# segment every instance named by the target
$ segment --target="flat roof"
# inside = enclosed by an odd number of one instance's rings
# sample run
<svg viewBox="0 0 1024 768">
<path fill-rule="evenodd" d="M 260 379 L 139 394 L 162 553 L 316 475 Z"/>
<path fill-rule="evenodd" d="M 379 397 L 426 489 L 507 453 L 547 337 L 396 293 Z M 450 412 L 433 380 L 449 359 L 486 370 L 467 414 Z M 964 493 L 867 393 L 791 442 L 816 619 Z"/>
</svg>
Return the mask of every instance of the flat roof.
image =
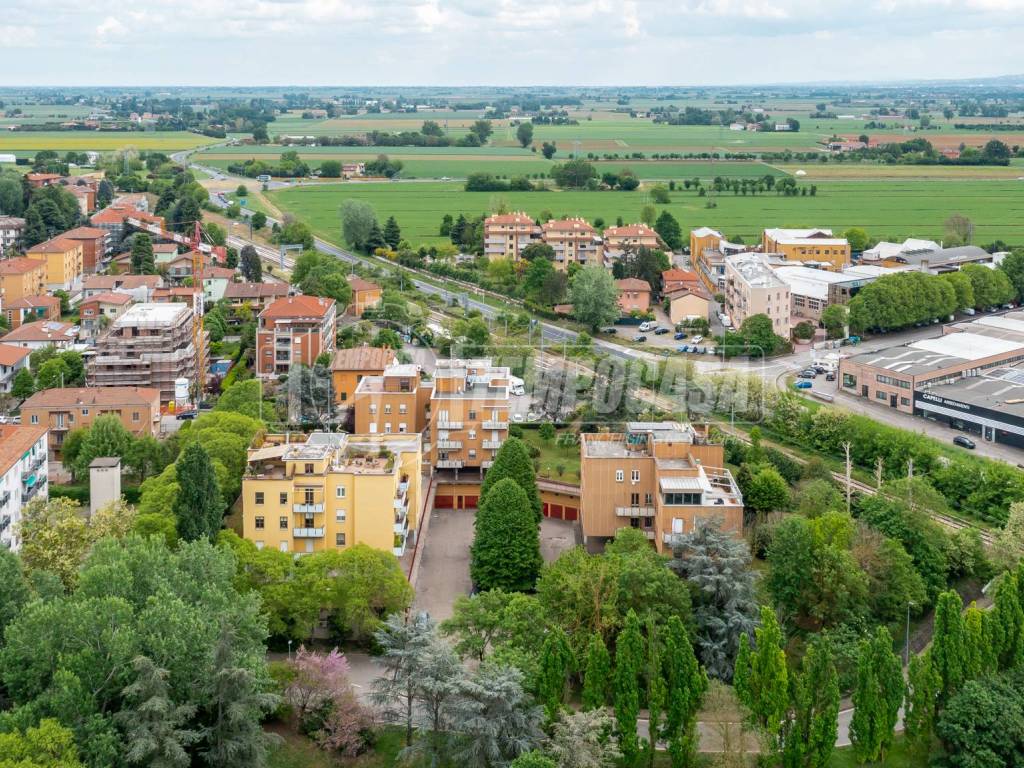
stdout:
<svg viewBox="0 0 1024 768">
<path fill-rule="evenodd" d="M 171 323 L 177 320 L 184 311 L 190 310 L 189 305 L 182 303 L 138 303 L 129 308 L 124 314 L 114 321 L 114 325 L 120 327 L 129 326 L 139 323 Z"/>
<path fill-rule="evenodd" d="M 980 376 L 964 377 L 954 382 L 928 387 L 920 392 L 1011 415 L 1020 418 L 1024 418 L 1024 368 L 1018 367 L 995 368 Z"/>
<path fill-rule="evenodd" d="M 1024 350 L 1024 343 L 1007 339 L 1001 339 L 969 332 L 948 334 L 938 338 L 920 340 L 912 343 L 909 346 L 929 352 L 941 353 L 967 360 L 976 360 L 1019 350 Z"/>
<path fill-rule="evenodd" d="M 851 362 L 891 371 L 898 374 L 914 376 L 940 370 L 975 360 L 1019 350 L 1024 354 L 1024 342 L 1004 339 L 968 332 L 956 333 L 855 355 L 850 358 Z"/>
</svg>

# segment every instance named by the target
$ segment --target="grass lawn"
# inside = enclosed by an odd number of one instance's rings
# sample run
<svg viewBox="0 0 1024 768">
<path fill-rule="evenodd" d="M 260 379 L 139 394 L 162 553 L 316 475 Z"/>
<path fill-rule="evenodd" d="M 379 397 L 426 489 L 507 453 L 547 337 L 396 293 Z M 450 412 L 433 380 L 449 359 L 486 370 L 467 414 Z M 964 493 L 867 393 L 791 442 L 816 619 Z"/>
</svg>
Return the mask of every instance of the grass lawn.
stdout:
<svg viewBox="0 0 1024 768">
<path fill-rule="evenodd" d="M 174 151 L 199 147 L 214 143 L 216 139 L 185 131 L 158 132 L 154 131 L 127 132 L 111 131 L 48 131 L 30 132 L 2 131 L 0 135 L 0 151 L 7 152 L 49 150 L 64 151 L 113 151 L 129 146 L 142 150 Z"/>
<path fill-rule="evenodd" d="M 579 482 L 578 472 L 580 467 L 579 447 L 563 448 L 556 445 L 557 437 L 548 442 L 541 439 L 538 429 L 523 429 L 523 439 L 528 445 L 536 448 L 540 451 L 538 477 L 575 484 Z M 557 466 L 563 466 L 565 470 L 560 476 L 557 470 Z"/>
<path fill-rule="evenodd" d="M 717 195 L 715 208 L 706 208 L 707 200 L 690 191 L 675 191 L 667 208 L 686 230 L 704 225 L 719 228 L 729 237 L 742 236 L 748 243 L 757 240 L 763 227 L 829 227 L 839 232 L 853 226 L 863 226 L 872 237 L 892 239 L 915 237 L 942 239 L 945 218 L 956 212 L 969 217 L 975 224 L 975 242 L 984 243 L 999 239 L 1009 242 L 1024 241 L 1024 218 L 1019 215 L 1024 182 L 1014 180 L 930 179 L 850 180 L 819 181 L 816 197 L 781 197 L 772 193 L 754 196 Z M 340 236 L 339 207 L 346 198 L 368 201 L 382 221 L 393 214 L 411 244 L 440 244 L 438 228 L 444 214 L 474 216 L 487 213 L 499 199 L 513 210 L 523 210 L 535 217 L 546 209 L 556 216 L 602 217 L 609 225 L 620 215 L 627 222 L 637 221 L 648 198 L 642 190 L 634 192 L 559 191 L 502 193 L 466 192 L 460 183 L 418 183 L 344 184 L 287 188 L 267 193 L 272 203 L 309 223 L 319 236 L 338 242 Z"/>
<path fill-rule="evenodd" d="M 268 768 L 391 768 L 397 765 L 397 755 L 404 746 L 403 733 L 399 730 L 389 728 L 378 732 L 378 737 L 373 749 L 367 753 L 355 758 L 335 758 L 322 751 L 308 738 L 286 731 L 277 731 L 285 739 L 281 745 L 271 750 L 267 764 Z"/>
<path fill-rule="evenodd" d="M 925 768 L 930 763 L 927 756 L 919 756 L 908 749 L 902 736 L 897 736 L 892 747 L 882 761 L 871 765 L 882 766 L 886 768 Z M 829 768 L 858 768 L 862 765 L 856 761 L 851 746 L 835 750 L 828 764 Z"/>
</svg>

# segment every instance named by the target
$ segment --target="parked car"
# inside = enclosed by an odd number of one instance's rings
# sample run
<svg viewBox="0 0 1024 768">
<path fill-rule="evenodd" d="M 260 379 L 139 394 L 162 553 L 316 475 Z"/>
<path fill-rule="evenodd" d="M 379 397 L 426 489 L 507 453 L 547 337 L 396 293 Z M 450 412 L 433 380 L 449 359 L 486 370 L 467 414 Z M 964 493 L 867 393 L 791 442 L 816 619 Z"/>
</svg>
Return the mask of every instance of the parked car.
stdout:
<svg viewBox="0 0 1024 768">
<path fill-rule="evenodd" d="M 703 341 L 704 337 L 702 335 L 699 335 L 692 337 L 691 342 L 695 344 L 698 344 Z"/>
<path fill-rule="evenodd" d="M 689 346 L 687 345 L 681 345 L 677 346 L 676 351 L 680 353 L 685 353 L 689 351 Z"/>
<path fill-rule="evenodd" d="M 176 419 L 180 421 L 188 420 L 192 420 L 196 418 L 197 414 L 196 410 L 191 410 L 187 411 L 182 411 L 177 413 Z"/>
<path fill-rule="evenodd" d="M 661 327 L 660 327 L 654 330 L 655 335 L 662 335 L 670 333 L 670 329 Z"/>
<path fill-rule="evenodd" d="M 954 437 L 952 442 L 957 445 L 967 449 L 972 450 L 976 448 L 975 442 L 965 436 L 959 435 Z"/>
<path fill-rule="evenodd" d="M 795 388 L 802 389 L 810 389 L 812 386 L 812 382 L 805 380 L 800 380 L 794 383 Z"/>
<path fill-rule="evenodd" d="M 516 423 L 522 423 L 524 420 L 524 415 L 521 413 L 516 413 L 512 415 L 512 421 Z"/>
<path fill-rule="evenodd" d="M 643 332 L 647 332 L 652 330 L 657 327 L 657 323 L 653 321 L 645 321 L 640 324 L 638 331 Z"/>
<path fill-rule="evenodd" d="M 824 365 L 818 364 L 809 367 L 818 373 L 826 373 L 827 369 Z"/>
<path fill-rule="evenodd" d="M 602 330 L 603 333 L 610 334 L 616 334 L 617 332 L 617 328 L 613 327 L 607 327 Z"/>
<path fill-rule="evenodd" d="M 637 334 L 631 339 L 635 342 L 642 343 L 647 341 L 647 336 L 642 334 Z"/>
<path fill-rule="evenodd" d="M 836 381 L 836 375 L 835 373 L 830 371 L 826 373 L 826 381 L 832 382 L 831 381 Z"/>
<path fill-rule="evenodd" d="M 797 375 L 797 378 L 804 379 L 812 379 L 816 377 L 817 373 L 810 369 L 800 371 Z"/>
<path fill-rule="evenodd" d="M 674 340 L 679 340 L 686 339 L 688 335 L 684 332 L 677 332 L 674 336 Z"/>
</svg>

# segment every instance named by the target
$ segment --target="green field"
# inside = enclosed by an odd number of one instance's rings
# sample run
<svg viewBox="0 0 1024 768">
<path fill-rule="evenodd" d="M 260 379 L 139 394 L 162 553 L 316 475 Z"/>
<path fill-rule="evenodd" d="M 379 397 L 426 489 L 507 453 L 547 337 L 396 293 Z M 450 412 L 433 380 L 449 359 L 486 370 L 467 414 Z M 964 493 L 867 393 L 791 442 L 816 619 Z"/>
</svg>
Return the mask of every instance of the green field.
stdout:
<svg viewBox="0 0 1024 768">
<path fill-rule="evenodd" d="M 756 240 L 764 227 L 829 227 L 839 232 L 851 226 L 863 226 L 872 237 L 892 239 L 915 237 L 942 239 L 944 221 L 952 212 L 969 216 L 975 224 L 975 242 L 984 243 L 999 239 L 1012 243 L 1024 243 L 1024 182 L 1013 180 L 831 180 L 818 182 L 816 197 L 781 197 L 771 193 L 752 197 L 717 195 L 715 208 L 706 208 L 707 200 L 689 192 L 675 191 L 667 208 L 686 230 L 701 226 L 720 228 L 727 236 Z M 627 222 L 639 220 L 640 209 L 649 201 L 643 192 L 554 191 L 527 193 L 465 192 L 459 183 L 411 182 L 407 183 L 313 185 L 276 190 L 267 194 L 274 204 L 308 222 L 319 236 L 336 241 L 340 240 L 338 210 L 343 199 L 361 199 L 372 205 L 381 219 L 394 215 L 402 228 L 403 236 L 415 245 L 444 242 L 437 231 L 444 214 L 475 216 L 490 211 L 499 201 L 537 217 L 544 209 L 557 216 L 601 217 L 610 225 L 619 215 Z"/>
<path fill-rule="evenodd" d="M 114 151 L 129 146 L 142 150 L 174 151 L 204 146 L 216 142 L 216 139 L 185 131 L 162 132 L 150 131 L 129 132 L 109 131 L 0 131 L 0 152 L 10 152 L 31 154 L 38 150 L 75 151 Z"/>
</svg>

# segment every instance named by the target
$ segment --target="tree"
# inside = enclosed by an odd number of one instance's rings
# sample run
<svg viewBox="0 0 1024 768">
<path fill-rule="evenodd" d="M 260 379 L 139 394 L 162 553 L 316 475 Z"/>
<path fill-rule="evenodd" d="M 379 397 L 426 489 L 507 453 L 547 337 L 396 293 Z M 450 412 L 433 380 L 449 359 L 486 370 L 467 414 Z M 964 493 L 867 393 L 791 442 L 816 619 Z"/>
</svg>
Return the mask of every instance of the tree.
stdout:
<svg viewBox="0 0 1024 768">
<path fill-rule="evenodd" d="M 859 649 L 856 684 L 852 697 L 854 709 L 849 728 L 851 742 L 858 762 L 875 762 L 881 757 L 884 734 L 885 704 L 880 691 L 880 683 L 874 661 L 874 655 L 871 641 L 861 640 Z"/>
<path fill-rule="evenodd" d="M 656 223 L 657 211 L 656 207 L 648 204 L 643 206 L 641 209 L 640 218 L 643 223 L 653 227 Z"/>
<path fill-rule="evenodd" d="M 564 163 L 552 166 L 550 173 L 555 182 L 559 187 L 568 188 L 583 188 L 593 179 L 597 178 L 598 174 L 594 166 L 585 159 L 576 158 L 568 160 Z"/>
<path fill-rule="evenodd" d="M 378 222 L 374 220 L 369 233 L 365 241 L 364 246 L 365 251 L 372 254 L 379 249 L 385 249 L 387 246 L 383 231 Z"/>
<path fill-rule="evenodd" d="M 784 733 L 783 764 L 795 768 L 825 768 L 828 764 L 836 743 L 840 700 L 839 680 L 828 643 L 819 639 L 810 644 L 802 662 L 800 671 L 791 676 L 790 685 L 791 709 L 787 717 Z"/>
<path fill-rule="evenodd" d="M 35 391 L 35 380 L 31 372 L 27 367 L 19 369 L 12 382 L 11 395 L 18 400 L 24 400 L 31 396 Z"/>
<path fill-rule="evenodd" d="M 555 438 L 556 432 L 554 425 L 550 422 L 545 422 L 540 425 L 538 432 L 540 437 L 544 442 L 549 443 Z"/>
<path fill-rule="evenodd" d="M 937 723 L 936 732 L 943 745 L 947 764 L 953 768 L 974 768 L 1004 766 L 1012 766 L 1019 763 L 1021 746 L 1024 742 L 1024 698 L 1019 677 L 1008 678 L 1002 675 L 969 682 L 944 707 Z"/>
<path fill-rule="evenodd" d="M 353 199 L 347 199 L 342 203 L 340 211 L 343 237 L 349 246 L 360 251 L 366 251 L 368 242 L 372 231 L 377 222 L 376 216 L 371 206 L 365 202 Z"/>
<path fill-rule="evenodd" d="M 206 449 L 196 441 L 186 448 L 176 464 L 179 489 L 173 508 L 177 523 L 178 536 L 188 542 L 203 538 L 212 539 L 220 528 L 224 509 L 219 484 Z"/>
<path fill-rule="evenodd" d="M 783 511 L 789 506 L 790 500 L 789 488 L 784 479 L 774 467 L 763 467 L 752 476 L 744 489 L 744 505 L 760 515 L 772 511 Z"/>
<path fill-rule="evenodd" d="M 340 178 L 342 174 L 342 165 L 340 161 L 334 160 L 325 160 L 320 163 L 320 176 L 324 178 Z"/>
<path fill-rule="evenodd" d="M 753 634 L 759 611 L 756 599 L 755 574 L 750 567 L 751 556 L 746 542 L 720 529 L 719 522 L 712 520 L 698 525 L 688 534 L 677 536 L 672 542 L 673 558 L 669 566 L 694 588 L 694 615 L 698 655 L 709 675 L 727 681 L 731 680 L 740 637 Z"/>
<path fill-rule="evenodd" d="M 905 688 L 902 665 L 898 656 L 894 653 L 892 639 L 886 627 L 878 627 L 872 642 L 872 662 L 879 687 L 878 693 L 881 710 L 881 748 L 883 752 L 891 746 L 900 710 L 904 700 Z"/>
<path fill-rule="evenodd" d="M 248 244 L 242 247 L 240 254 L 240 270 L 246 281 L 253 282 L 262 282 L 262 261 L 254 246 Z"/>
<path fill-rule="evenodd" d="M 544 706 L 546 717 L 549 723 L 554 722 L 562 708 L 566 692 L 568 678 L 573 666 L 573 655 L 565 631 L 557 627 L 548 632 L 541 649 L 540 670 L 538 685 L 538 699 Z"/>
<path fill-rule="evenodd" d="M 541 752 L 536 750 L 532 750 L 520 755 L 509 764 L 509 768 L 559 768 L 555 761 Z"/>
<path fill-rule="evenodd" d="M 696 718 L 707 686 L 707 675 L 699 666 L 685 628 L 679 617 L 671 617 L 665 635 L 664 669 L 666 693 L 664 726 L 661 730 L 661 737 L 666 740 L 673 768 L 691 765 L 697 746 Z"/>
<path fill-rule="evenodd" d="M 588 646 L 583 678 L 582 703 L 584 710 L 598 709 L 605 706 L 608 700 L 609 690 L 612 677 L 611 660 L 602 637 L 600 633 L 593 633 Z"/>
<path fill-rule="evenodd" d="M 973 284 L 968 274 L 959 271 L 947 273 L 940 276 L 953 287 L 956 299 L 956 309 L 961 310 L 975 307 L 977 303 L 975 297 Z"/>
<path fill-rule="evenodd" d="M 538 525 L 527 494 L 513 478 L 507 477 L 494 484 L 480 502 L 475 525 L 476 531 L 471 551 L 470 571 L 474 583 L 481 589 L 501 588 L 510 591 L 528 591 L 534 587 L 542 562 L 539 545 Z"/>
<path fill-rule="evenodd" d="M 973 222 L 968 218 L 960 214 L 953 214 L 944 221 L 944 228 L 949 246 L 962 245 L 970 244 L 973 232 Z"/>
<path fill-rule="evenodd" d="M 405 729 L 407 749 L 412 746 L 415 708 L 424 679 L 423 673 L 428 652 L 436 640 L 435 625 L 427 614 L 418 614 L 406 621 L 398 614 L 391 614 L 375 634 L 376 641 L 381 650 L 379 660 L 384 673 L 374 680 L 370 696 L 372 701 L 381 709 L 381 714 L 386 720 L 402 723 Z"/>
<path fill-rule="evenodd" d="M 152 242 L 148 234 L 141 232 L 135 234 L 133 239 L 131 253 L 131 269 L 133 274 L 155 274 L 155 268 L 153 247 Z"/>
<path fill-rule="evenodd" d="M 774 332 L 774 328 L 771 320 L 766 314 L 755 314 L 746 318 L 741 325 L 740 330 L 748 347 L 753 351 L 765 356 L 770 356 L 779 348 L 781 340 Z"/>
<path fill-rule="evenodd" d="M 843 232 L 843 237 L 848 241 L 851 251 L 857 253 L 862 252 L 867 249 L 870 241 L 867 233 L 863 228 L 857 227 L 852 227 Z"/>
<path fill-rule="evenodd" d="M 21 562 L 15 554 L 6 548 L 0 548 L 0 638 L 4 637 L 3 632 L 7 625 L 16 618 L 22 608 L 29 600 L 31 596 L 28 582 L 25 576 Z"/>
<path fill-rule="evenodd" d="M 926 752 L 932 741 L 938 709 L 938 698 L 942 682 L 941 676 L 936 672 L 931 662 L 930 652 L 926 652 L 922 654 L 913 656 L 910 661 L 905 702 L 904 730 L 907 741 L 919 752 Z"/>
<path fill-rule="evenodd" d="M 558 768 L 615 768 L 622 755 L 611 736 L 614 720 L 607 707 L 579 712 L 563 712 L 561 718 L 553 724 L 547 746 L 547 751 L 554 759 Z"/>
<path fill-rule="evenodd" d="M 328 655 L 307 650 L 301 645 L 290 667 L 291 674 L 283 696 L 295 708 L 304 731 L 311 732 L 321 749 L 351 757 L 359 753 L 366 744 L 362 734 L 370 725 L 369 717 L 357 699 L 350 679 L 348 661 L 335 647 Z"/>
<path fill-rule="evenodd" d="M 476 120 L 470 128 L 469 131 L 477 136 L 481 145 L 485 144 L 490 136 L 493 132 L 492 124 L 490 120 Z"/>
<path fill-rule="evenodd" d="M 931 657 L 934 668 L 942 681 L 939 695 L 941 701 L 945 702 L 959 689 L 964 680 L 964 642 L 961 612 L 962 604 L 959 595 L 954 591 L 950 590 L 939 595 L 935 610 L 935 618 L 931 651 Z"/>
<path fill-rule="evenodd" d="M 1015 295 L 1015 290 L 1006 273 L 997 269 L 993 270 L 979 264 L 967 264 L 961 269 L 961 273 L 969 278 L 973 291 L 975 306 L 983 308 L 998 306 L 1011 301 Z"/>
<path fill-rule="evenodd" d="M 124 691 L 126 707 L 117 713 L 117 719 L 124 728 L 129 747 L 125 756 L 128 763 L 161 768 L 187 768 L 191 763 L 188 747 L 200 740 L 199 731 L 184 727 L 196 712 L 196 705 L 189 703 L 176 705 L 171 698 L 167 680 L 168 672 L 159 668 L 147 657 L 139 656 L 132 663 L 136 678 Z"/>
<path fill-rule="evenodd" d="M 821 321 L 826 330 L 829 339 L 836 339 L 844 337 L 846 328 L 849 321 L 849 311 L 847 305 L 837 304 L 831 304 L 824 309 L 821 316 Z"/>
<path fill-rule="evenodd" d="M 994 604 L 991 614 L 990 636 L 989 641 L 995 652 L 995 661 L 1000 669 L 1010 668 L 1016 664 L 1024 653 L 1024 601 L 1021 597 L 1020 580 L 1017 574 L 1010 572 L 1003 574 L 996 585 Z"/>
<path fill-rule="evenodd" d="M 125 458 L 133 441 L 133 437 L 123 425 L 119 416 L 111 414 L 105 414 L 97 417 L 87 430 L 83 441 L 79 449 L 72 469 L 77 480 L 89 477 L 89 466 L 95 458 L 106 457 Z"/>
<path fill-rule="evenodd" d="M 532 144 L 534 128 L 531 122 L 522 121 L 517 127 L 516 134 L 517 139 L 522 147 L 525 148 Z"/>
<path fill-rule="evenodd" d="M 734 676 L 737 695 L 742 703 L 750 710 L 753 722 L 765 738 L 769 751 L 773 753 L 778 752 L 780 732 L 788 705 L 788 692 L 789 682 L 781 630 L 774 611 L 765 605 L 761 609 L 761 625 L 755 632 L 755 649 L 750 653 L 746 635 L 742 636 Z"/>
<path fill-rule="evenodd" d="M 503 442 L 494 459 L 494 463 L 487 471 L 480 488 L 480 502 L 486 499 L 492 488 L 504 479 L 511 478 L 523 490 L 527 497 L 537 523 L 539 524 L 542 518 L 542 504 L 537 486 L 535 471 L 526 445 L 519 437 L 509 437 Z"/>
<path fill-rule="evenodd" d="M 660 213 L 654 225 L 654 229 L 669 248 L 674 251 L 680 250 L 683 246 L 683 240 L 681 228 L 675 217 L 666 209 Z"/>
<path fill-rule="evenodd" d="M 396 250 L 401 242 L 401 231 L 397 222 L 393 216 L 389 216 L 385 224 L 383 231 L 383 239 L 392 250 Z"/>
<path fill-rule="evenodd" d="M 642 672 L 643 656 L 643 641 L 640 628 L 640 619 L 631 609 L 626 616 L 624 627 L 617 637 L 614 682 L 614 705 L 620 747 L 626 765 L 634 765 L 639 755 L 640 749 L 637 731 L 637 720 L 640 706 L 639 689 L 639 678 Z"/>
<path fill-rule="evenodd" d="M 1024 298 L 1024 248 L 1016 248 L 1012 252 L 1005 256 L 999 265 L 999 269 L 1005 273 L 1014 289 L 1016 293 L 1017 300 Z"/>
<path fill-rule="evenodd" d="M 76 749 L 74 733 L 54 718 L 44 718 L 35 727 L 29 727 L 23 732 L 16 730 L 0 733 L 0 765 L 4 768 L 83 768 Z"/>
<path fill-rule="evenodd" d="M 194 197 L 187 195 L 178 200 L 171 213 L 170 219 L 170 223 L 173 230 L 179 232 L 189 232 L 193 230 L 195 222 L 202 220 L 202 213 L 199 204 Z"/>
<path fill-rule="evenodd" d="M 264 228 L 267 223 L 267 215 L 261 211 L 255 211 L 250 216 L 250 222 L 254 230 L 259 230 Z"/>
<path fill-rule="evenodd" d="M 587 266 L 577 272 L 570 282 L 570 299 L 573 305 L 573 314 L 577 320 L 595 332 L 603 325 L 611 323 L 619 317 L 618 294 L 614 280 L 607 270 L 599 266 Z"/>
<path fill-rule="evenodd" d="M 545 159 L 550 160 L 555 154 L 557 150 L 556 143 L 546 141 L 542 143 L 542 147 L 541 151 Z"/>
<path fill-rule="evenodd" d="M 55 357 L 44 362 L 38 369 L 36 381 L 36 389 L 40 391 L 61 387 L 66 383 L 70 386 L 71 382 L 67 365 L 60 357 Z"/>
</svg>

